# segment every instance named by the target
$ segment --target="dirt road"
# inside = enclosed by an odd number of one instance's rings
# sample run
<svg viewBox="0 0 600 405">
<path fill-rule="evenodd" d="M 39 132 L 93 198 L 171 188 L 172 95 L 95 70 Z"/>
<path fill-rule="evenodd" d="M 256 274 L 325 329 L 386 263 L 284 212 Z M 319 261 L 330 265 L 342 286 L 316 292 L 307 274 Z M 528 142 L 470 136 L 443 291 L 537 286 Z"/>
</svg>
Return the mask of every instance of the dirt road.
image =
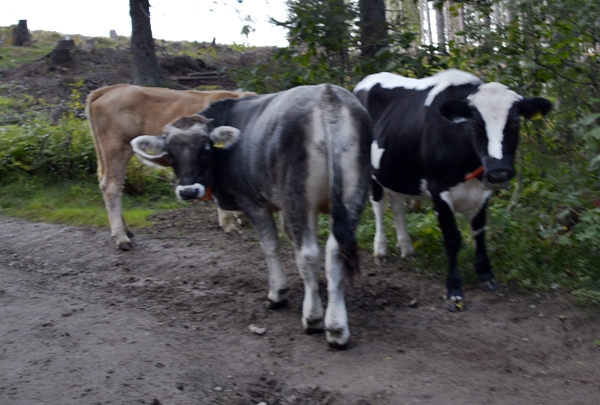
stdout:
<svg viewBox="0 0 600 405">
<path fill-rule="evenodd" d="M 397 258 L 381 268 L 372 265 L 368 252 L 362 252 L 362 274 L 347 297 L 352 337 L 348 351 L 329 350 L 323 335 L 305 335 L 301 328 L 302 285 L 296 272 L 290 245 L 284 243 L 284 259 L 291 281 L 289 307 L 276 311 L 266 310 L 267 271 L 254 230 L 245 228 L 241 235 L 227 236 L 216 226 L 216 211 L 206 204 L 156 216 L 154 226 L 137 232 L 134 251 L 119 252 L 105 229 L 87 229 L 35 223 L 0 217 L 0 405 L 143 404 L 162 405 L 223 404 L 373 405 L 422 404 L 600 404 L 600 347 L 593 342 L 600 338 L 600 321 L 594 309 L 578 309 L 566 293 L 520 294 L 504 286 L 492 294 L 467 285 L 467 311 L 455 315 L 442 308 L 443 276 L 416 275 L 400 268 L 403 263 Z M 251 332 L 250 324 L 267 330 L 261 335 Z M 408 305 L 415 297 L 419 302 L 413 307 Z"/>
</svg>

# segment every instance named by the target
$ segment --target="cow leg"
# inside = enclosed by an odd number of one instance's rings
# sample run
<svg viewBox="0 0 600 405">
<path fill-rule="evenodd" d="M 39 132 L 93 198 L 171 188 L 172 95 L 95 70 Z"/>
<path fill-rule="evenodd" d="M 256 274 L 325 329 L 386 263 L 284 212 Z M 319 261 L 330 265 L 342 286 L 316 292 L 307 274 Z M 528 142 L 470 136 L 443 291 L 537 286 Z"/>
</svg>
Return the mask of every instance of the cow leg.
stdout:
<svg viewBox="0 0 600 405">
<path fill-rule="evenodd" d="M 489 290 L 495 290 L 496 286 L 496 282 L 493 274 L 491 270 L 491 266 L 486 252 L 485 239 L 486 205 L 484 205 L 478 214 L 472 218 L 471 223 L 472 234 L 476 244 L 476 254 L 475 269 L 478 275 L 480 282 L 480 287 Z"/>
<path fill-rule="evenodd" d="M 221 228 L 228 234 L 235 232 L 237 229 L 233 222 L 234 218 L 234 212 L 230 211 L 223 210 L 217 207 L 218 217 L 218 223 Z"/>
<path fill-rule="evenodd" d="M 341 349 L 345 348 L 349 340 L 350 336 L 346 306 L 345 305 L 344 288 L 345 272 L 343 260 L 341 256 L 338 242 L 331 232 L 326 245 L 326 253 L 325 264 L 328 294 L 328 301 L 325 319 L 326 338 L 330 346 Z"/>
<path fill-rule="evenodd" d="M 457 265 L 457 257 L 461 244 L 461 236 L 456 223 L 453 211 L 446 201 L 441 198 L 439 194 L 432 194 L 433 201 L 443 235 L 445 247 L 449 264 L 449 270 L 447 280 L 447 293 L 446 298 L 448 301 L 447 309 L 451 311 L 462 310 L 464 305 L 464 295 L 462 289 L 462 280 Z"/>
<path fill-rule="evenodd" d="M 290 201 L 280 216 L 285 235 L 293 242 L 295 249 L 295 256 L 297 268 L 304 285 L 304 291 L 302 323 L 305 331 L 310 334 L 322 332 L 324 328 L 324 316 L 323 305 L 319 294 L 318 275 L 320 264 L 320 253 L 317 239 L 318 215 L 316 211 L 294 206 L 297 200 Z"/>
<path fill-rule="evenodd" d="M 295 249 L 296 264 L 304 285 L 304 291 L 302 324 L 307 334 L 322 332 L 324 327 L 323 318 L 323 305 L 319 294 L 318 277 L 317 277 L 320 264 L 320 254 L 318 244 L 315 235 L 311 233 L 306 235 L 300 247 Z"/>
<path fill-rule="evenodd" d="M 250 210 L 244 210 L 246 214 L 258 233 L 261 247 L 265 256 L 269 273 L 269 287 L 268 298 L 269 302 L 268 309 L 278 309 L 287 305 L 287 277 L 283 269 L 279 253 L 279 242 L 277 226 L 271 213 L 265 209 L 253 206 Z"/>
<path fill-rule="evenodd" d="M 100 186 L 108 213 L 111 230 L 111 234 L 115 240 L 119 248 L 126 251 L 133 248 L 130 238 L 133 234 L 127 227 L 122 215 L 122 195 L 124 186 L 126 166 L 133 154 L 131 149 L 120 148 L 122 149 L 108 150 L 102 154 L 107 157 L 104 163 L 105 171 L 104 177 L 100 179 Z"/>
<path fill-rule="evenodd" d="M 243 212 L 236 212 L 234 215 L 236 218 L 238 225 L 242 226 L 242 227 L 248 224 L 248 219 Z"/>
<path fill-rule="evenodd" d="M 401 257 L 406 258 L 415 255 L 413 244 L 408 232 L 405 216 L 405 199 L 399 195 L 394 193 L 388 193 L 390 198 L 391 207 L 393 214 L 396 228 L 397 238 L 397 246 L 401 251 Z"/>
<path fill-rule="evenodd" d="M 385 210 L 385 197 L 379 201 L 375 201 L 371 196 L 371 203 L 374 214 L 375 222 L 375 233 L 373 251 L 374 260 L 377 265 L 381 265 L 386 261 L 387 255 L 387 239 L 385 234 L 384 223 L 383 219 Z"/>
</svg>

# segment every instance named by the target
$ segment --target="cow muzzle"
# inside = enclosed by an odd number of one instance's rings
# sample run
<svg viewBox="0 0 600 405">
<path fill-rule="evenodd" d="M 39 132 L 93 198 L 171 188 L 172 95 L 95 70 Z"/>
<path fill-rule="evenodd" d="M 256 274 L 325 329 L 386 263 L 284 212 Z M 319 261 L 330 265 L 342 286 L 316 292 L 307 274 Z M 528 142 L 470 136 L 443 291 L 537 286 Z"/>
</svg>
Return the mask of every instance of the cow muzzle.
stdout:
<svg viewBox="0 0 600 405">
<path fill-rule="evenodd" d="M 196 184 L 186 186 L 178 185 L 175 190 L 176 195 L 178 199 L 183 200 L 193 200 L 201 198 L 205 195 L 206 191 L 205 187 L 198 183 L 194 183 Z"/>
<path fill-rule="evenodd" d="M 483 159 L 483 163 L 485 178 L 487 182 L 493 184 L 504 183 L 512 179 L 515 175 L 515 171 L 512 160 L 512 156 L 506 156 L 501 159 L 486 157 Z"/>
</svg>

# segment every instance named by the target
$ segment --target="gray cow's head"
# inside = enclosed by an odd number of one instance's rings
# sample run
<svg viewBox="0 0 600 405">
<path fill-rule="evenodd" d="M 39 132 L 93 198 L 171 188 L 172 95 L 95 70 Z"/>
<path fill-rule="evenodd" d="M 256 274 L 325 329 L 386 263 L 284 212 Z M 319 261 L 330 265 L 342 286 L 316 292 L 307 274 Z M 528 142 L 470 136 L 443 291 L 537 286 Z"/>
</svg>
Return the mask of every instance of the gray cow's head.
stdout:
<svg viewBox="0 0 600 405">
<path fill-rule="evenodd" d="M 179 118 L 168 124 L 164 127 L 162 136 L 143 135 L 134 139 L 131 143 L 134 152 L 139 156 L 152 163 L 164 166 L 172 166 L 179 180 L 179 184 L 176 188 L 176 196 L 183 200 L 201 199 L 205 196 L 212 185 L 212 164 L 214 149 L 225 149 L 230 147 L 238 141 L 240 131 L 234 127 L 224 126 L 213 128 L 211 120 L 199 115 L 193 115 Z"/>
<path fill-rule="evenodd" d="M 481 160 L 484 171 L 483 175 L 486 181 L 493 184 L 503 183 L 515 176 L 514 161 L 519 135 L 519 117 L 523 116 L 528 119 L 533 120 L 542 119 L 550 110 L 552 106 L 551 102 L 541 97 L 529 98 L 524 98 L 500 83 L 491 82 L 481 85 L 477 91 L 469 96 L 466 100 L 451 100 L 441 105 L 440 112 L 444 117 L 457 124 L 463 123 L 460 130 L 470 131 L 472 142 L 475 150 Z"/>
</svg>

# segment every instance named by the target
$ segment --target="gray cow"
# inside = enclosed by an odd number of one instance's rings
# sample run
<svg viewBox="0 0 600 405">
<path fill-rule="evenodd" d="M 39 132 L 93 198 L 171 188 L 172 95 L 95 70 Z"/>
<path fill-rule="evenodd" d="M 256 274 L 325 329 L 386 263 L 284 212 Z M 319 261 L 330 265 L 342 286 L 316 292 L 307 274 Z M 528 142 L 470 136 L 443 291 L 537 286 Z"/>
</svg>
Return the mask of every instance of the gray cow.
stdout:
<svg viewBox="0 0 600 405">
<path fill-rule="evenodd" d="M 366 110 L 351 93 L 340 87 L 324 84 L 316 86 L 304 86 L 274 94 L 218 101 L 198 114 L 178 119 L 165 126 L 162 137 L 142 136 L 131 141 L 134 151 L 144 159 L 166 161 L 172 165 L 180 183 L 175 192 L 180 199 L 194 200 L 212 191 L 222 209 L 243 211 L 257 230 L 269 270 L 269 302 L 272 309 L 286 304 L 287 283 L 279 255 L 279 244 L 273 211 L 281 211 L 284 232 L 294 245 L 297 266 L 305 287 L 302 322 L 307 333 L 319 332 L 325 328 L 327 341 L 331 347 L 345 348 L 350 338 L 344 295 L 344 279 L 359 270 L 355 231 L 366 202 L 370 181 L 371 120 Z M 327 241 L 325 266 L 328 287 L 328 304 L 324 317 L 323 306 L 318 291 L 317 271 L 320 260 L 317 232 L 319 213 L 330 213 L 330 234 Z"/>
</svg>

